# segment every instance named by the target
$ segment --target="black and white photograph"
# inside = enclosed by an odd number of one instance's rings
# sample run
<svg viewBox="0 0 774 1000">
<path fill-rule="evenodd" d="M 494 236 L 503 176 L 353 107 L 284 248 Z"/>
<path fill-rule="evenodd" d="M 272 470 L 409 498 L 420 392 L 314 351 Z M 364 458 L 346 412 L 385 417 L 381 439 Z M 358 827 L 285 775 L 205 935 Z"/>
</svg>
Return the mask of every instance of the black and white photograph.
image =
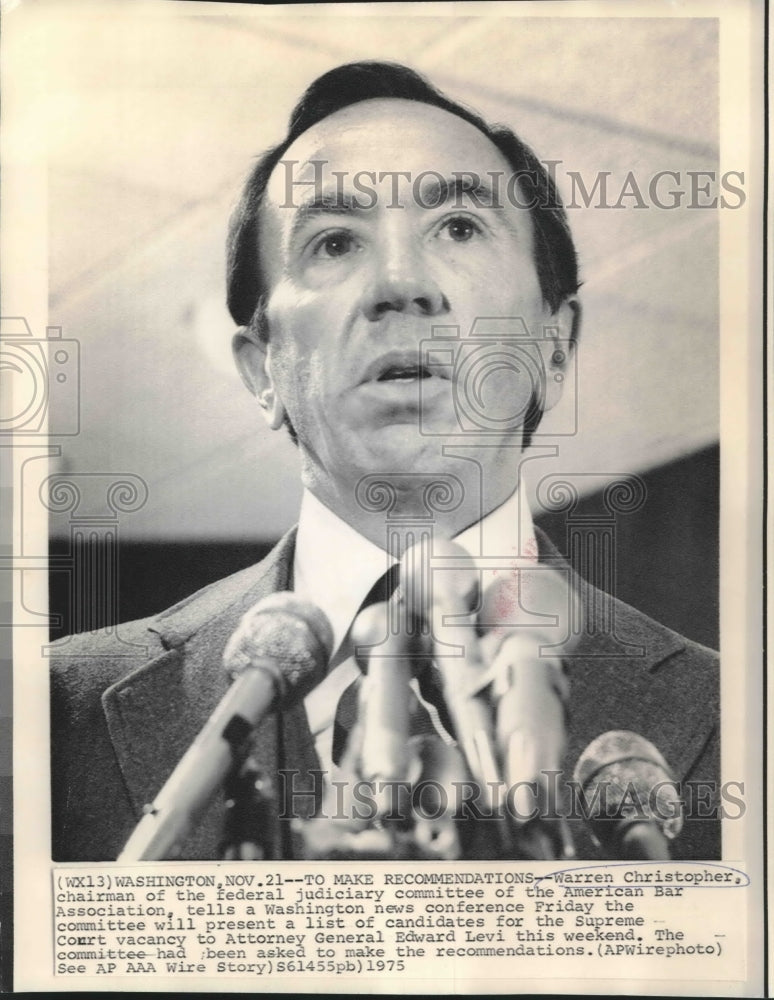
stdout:
<svg viewBox="0 0 774 1000">
<path fill-rule="evenodd" d="M 14 541 L 15 852 L 29 859 L 17 880 L 16 937 L 33 917 L 32 896 L 43 890 L 54 929 L 44 971 L 21 961 L 27 987 L 266 990 L 547 992 L 557 976 L 575 992 L 670 988 L 722 996 L 761 988 L 762 684 L 761 633 L 762 293 L 762 73 L 757 61 L 732 72 L 763 7 L 650 4 L 370 4 L 277 6 L 185 2 L 21 5 L 9 4 L 6 72 L 33 57 L 27 88 L 11 88 L 5 150 L 10 192 L 37 209 L 22 238 L 15 209 L 5 215 L 21 247 L 2 297 L 5 458 L 17 502 Z"/>
</svg>

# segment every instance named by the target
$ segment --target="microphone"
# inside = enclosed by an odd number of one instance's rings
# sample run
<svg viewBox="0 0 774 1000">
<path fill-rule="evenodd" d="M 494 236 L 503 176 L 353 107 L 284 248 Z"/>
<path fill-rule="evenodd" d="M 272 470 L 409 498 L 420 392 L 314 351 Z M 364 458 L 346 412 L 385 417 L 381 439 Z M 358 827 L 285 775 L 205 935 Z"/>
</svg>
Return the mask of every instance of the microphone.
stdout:
<svg viewBox="0 0 774 1000">
<path fill-rule="evenodd" d="M 412 695 L 409 685 L 413 672 L 410 661 L 412 657 L 411 640 L 403 627 L 396 634 L 390 630 L 390 614 L 405 619 L 405 609 L 397 602 L 374 604 L 360 612 L 353 626 L 352 641 L 357 663 L 365 675 L 360 693 L 360 717 L 362 729 L 362 744 L 359 754 L 359 769 L 361 777 L 367 781 L 404 781 L 409 768 L 410 706 Z M 414 658 L 419 654 L 418 642 L 415 645 Z"/>
<path fill-rule="evenodd" d="M 482 650 L 490 665 L 481 684 L 492 683 L 492 692 L 497 701 L 496 736 L 509 789 L 539 780 L 541 772 L 560 770 L 565 747 L 566 707 L 570 687 L 559 654 L 569 649 L 570 620 L 578 605 L 573 591 L 557 571 L 543 568 L 520 568 L 495 580 L 485 591 L 477 625 L 482 635 Z"/>
<path fill-rule="evenodd" d="M 473 777 L 477 781 L 486 804 L 494 811 L 498 806 L 496 792 L 500 785 L 500 776 L 492 739 L 492 720 L 490 706 L 477 695 L 484 669 L 480 654 L 474 615 L 479 600 L 479 576 L 467 551 L 452 541 L 434 538 L 432 542 L 432 556 L 448 562 L 449 566 L 430 566 L 430 542 L 426 540 L 406 550 L 401 561 L 401 585 L 411 613 L 417 618 L 430 624 L 434 645 L 434 659 L 442 679 L 444 696 L 454 727 L 455 733 Z"/>
<path fill-rule="evenodd" d="M 360 690 L 359 720 L 353 735 L 351 748 L 361 778 L 376 785 L 373 791 L 378 817 L 375 825 L 384 829 L 394 838 L 390 854 L 393 859 L 401 859 L 401 847 L 410 849 L 409 856 L 429 860 L 458 860 L 462 855 L 461 831 L 456 826 L 454 797 L 446 794 L 444 789 L 454 789 L 464 782 L 468 773 L 459 748 L 444 742 L 438 733 L 412 739 L 412 710 L 422 712 L 410 683 L 416 674 L 432 663 L 432 645 L 429 633 L 416 627 L 417 621 L 408 622 L 410 613 L 405 601 L 393 599 L 389 602 L 370 606 L 359 614 L 352 629 L 352 641 L 358 665 L 365 675 Z M 423 784 L 423 811 L 417 814 L 412 807 L 410 787 L 418 781 Z"/>
<path fill-rule="evenodd" d="M 482 680 L 482 686 L 490 685 L 496 704 L 496 739 L 509 797 L 509 813 L 517 827 L 516 834 L 521 852 L 536 861 L 575 856 L 567 825 L 559 814 L 556 782 L 550 779 L 561 772 L 566 740 L 566 706 L 570 688 L 560 656 L 574 644 L 568 638 L 580 612 L 577 597 L 559 572 L 545 567 L 520 567 L 498 577 L 485 592 L 478 618 L 482 649 L 489 666 Z"/>
<path fill-rule="evenodd" d="M 627 731 L 609 731 L 593 740 L 579 758 L 572 776 L 583 792 L 586 818 L 596 844 L 604 851 L 606 857 L 622 860 L 670 860 L 669 842 L 679 834 L 683 826 L 682 804 L 674 777 L 666 761 L 654 745 L 638 734 Z"/>
<path fill-rule="evenodd" d="M 117 861 L 160 860 L 178 857 L 187 834 L 233 766 L 239 759 L 255 726 L 273 709 L 304 697 L 314 687 L 330 656 L 333 643 L 332 631 L 325 614 L 314 605 L 288 591 L 268 596 L 246 613 L 228 643 L 224 653 L 224 667 L 235 680 L 153 802 L 129 839 Z"/>
</svg>

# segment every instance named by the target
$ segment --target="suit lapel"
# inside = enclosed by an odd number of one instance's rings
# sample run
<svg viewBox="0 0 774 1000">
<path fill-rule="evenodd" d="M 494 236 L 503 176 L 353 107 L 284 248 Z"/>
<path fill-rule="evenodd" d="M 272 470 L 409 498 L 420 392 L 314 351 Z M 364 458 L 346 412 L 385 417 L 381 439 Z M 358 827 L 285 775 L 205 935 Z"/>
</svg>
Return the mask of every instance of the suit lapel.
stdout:
<svg viewBox="0 0 774 1000">
<path fill-rule="evenodd" d="M 688 774 L 710 736 L 714 723 L 713 713 L 706 711 L 702 692 L 691 688 L 696 679 L 681 667 L 679 655 L 686 649 L 686 639 L 620 601 L 594 587 L 570 569 L 571 581 L 583 595 L 583 604 L 588 618 L 575 648 L 566 660 L 571 685 L 569 734 L 566 759 L 573 764 L 592 739 L 604 732 L 615 730 L 631 730 L 645 737 L 661 751 L 679 781 Z M 568 563 L 543 532 L 536 528 L 541 562 L 567 569 Z"/>
<path fill-rule="evenodd" d="M 227 689 L 230 681 L 222 667 L 223 648 L 245 612 L 269 593 L 290 588 L 295 534 L 290 532 L 263 562 L 208 588 L 157 617 L 149 627 L 161 643 L 165 651 L 106 690 L 102 699 L 109 732 L 133 807 L 139 818 L 145 805 L 152 801 Z M 295 767 L 317 766 L 302 704 L 266 718 L 257 731 L 254 744 L 255 754 L 268 774 L 274 776 L 285 763 L 280 757 L 284 728 L 293 731 L 293 751 L 302 757 L 292 759 Z M 217 857 L 222 824 L 222 809 L 216 800 L 185 845 L 185 858 Z M 278 827 L 271 832 L 269 848 L 274 857 L 287 855 L 286 833 Z"/>
</svg>

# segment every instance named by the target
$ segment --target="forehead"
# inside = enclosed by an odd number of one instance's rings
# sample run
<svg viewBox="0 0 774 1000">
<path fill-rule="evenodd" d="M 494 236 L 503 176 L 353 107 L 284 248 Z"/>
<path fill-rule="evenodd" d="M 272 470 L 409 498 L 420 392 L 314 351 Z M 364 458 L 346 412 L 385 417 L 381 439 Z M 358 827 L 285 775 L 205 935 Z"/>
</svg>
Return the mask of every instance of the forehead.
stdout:
<svg viewBox="0 0 774 1000">
<path fill-rule="evenodd" d="M 378 174 L 399 171 L 410 173 L 409 182 L 423 171 L 434 171 L 446 175 L 469 171 L 483 175 L 490 171 L 507 174 L 510 165 L 494 144 L 474 126 L 457 116 L 435 106 L 403 99 L 370 99 L 347 107 L 323 119 L 300 136 L 289 148 L 273 173 L 266 192 L 266 204 L 278 206 L 287 203 L 288 164 L 292 163 L 293 180 L 301 182 L 294 190 L 298 200 L 304 190 L 303 182 L 322 176 L 323 180 L 336 181 L 333 171 L 345 171 L 344 184 L 360 171 Z"/>
</svg>

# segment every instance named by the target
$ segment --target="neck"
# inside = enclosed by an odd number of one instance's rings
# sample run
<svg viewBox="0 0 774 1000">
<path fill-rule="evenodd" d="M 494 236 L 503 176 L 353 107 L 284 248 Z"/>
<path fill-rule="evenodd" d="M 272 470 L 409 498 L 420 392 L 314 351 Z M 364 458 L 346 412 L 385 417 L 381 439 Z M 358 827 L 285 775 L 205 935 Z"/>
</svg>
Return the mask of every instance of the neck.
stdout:
<svg viewBox="0 0 774 1000">
<path fill-rule="evenodd" d="M 330 489 L 330 483 L 316 483 L 308 487 L 317 498 L 369 541 L 399 557 L 406 547 L 417 542 L 418 532 L 430 529 L 439 537 L 452 538 L 503 504 L 518 486 L 518 477 L 483 476 L 480 464 L 465 462 L 463 468 L 455 468 L 453 472 L 374 474 L 362 477 L 354 489 Z"/>
</svg>

